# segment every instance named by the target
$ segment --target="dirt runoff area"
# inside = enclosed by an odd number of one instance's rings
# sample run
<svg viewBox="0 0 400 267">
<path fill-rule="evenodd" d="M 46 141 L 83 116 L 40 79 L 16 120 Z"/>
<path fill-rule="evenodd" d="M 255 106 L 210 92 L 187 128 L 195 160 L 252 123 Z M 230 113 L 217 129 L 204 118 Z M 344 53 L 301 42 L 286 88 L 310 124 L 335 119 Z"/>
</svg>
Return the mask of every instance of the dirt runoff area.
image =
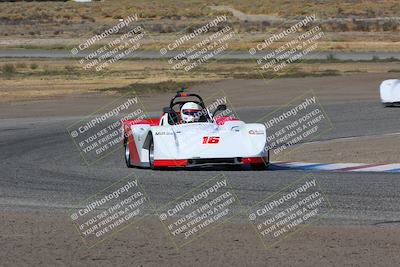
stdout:
<svg viewBox="0 0 400 267">
<path fill-rule="evenodd" d="M 282 157 L 277 157 L 273 160 L 288 161 L 297 161 L 312 162 L 317 159 L 320 161 L 327 163 L 338 163 L 345 162 L 378 164 L 397 163 L 399 159 L 398 150 L 400 146 L 400 134 L 394 134 L 392 135 L 388 135 L 364 137 L 345 138 L 320 142 L 311 143 L 298 146 L 287 153 Z"/>
<path fill-rule="evenodd" d="M 223 224 L 178 250 L 173 245 L 160 222 L 156 219 L 147 219 L 132 225 L 92 248 L 87 248 L 83 243 L 79 235 L 66 214 L 46 215 L 40 214 L 2 213 L 0 220 L 2 226 L 0 230 L 0 256 L 3 266 L 105 266 L 115 265 L 138 266 L 255 266 L 396 266 L 400 261 L 400 256 L 398 252 L 400 248 L 399 229 L 384 228 L 379 226 L 309 226 L 270 248 L 265 248 L 257 235 L 249 224 L 236 222 L 230 222 Z"/>
<path fill-rule="evenodd" d="M 287 105 L 289 101 L 312 90 L 322 104 L 362 101 L 380 101 L 378 88 L 380 83 L 386 79 L 396 79 L 396 73 L 371 73 L 367 74 L 357 74 L 342 76 L 312 77 L 300 78 L 265 79 L 232 79 L 195 85 L 187 90 L 207 97 L 221 91 L 225 93 L 234 107 L 277 106 Z M 55 116 L 71 116 L 89 114 L 101 107 L 121 96 L 117 94 L 108 95 L 98 92 L 70 94 L 64 96 L 50 97 L 28 101 L 16 101 L 0 102 L 0 118 L 38 117 Z M 142 93 L 138 92 L 140 98 L 148 112 L 161 112 L 162 108 L 170 101 L 173 92 L 164 92 Z"/>
</svg>

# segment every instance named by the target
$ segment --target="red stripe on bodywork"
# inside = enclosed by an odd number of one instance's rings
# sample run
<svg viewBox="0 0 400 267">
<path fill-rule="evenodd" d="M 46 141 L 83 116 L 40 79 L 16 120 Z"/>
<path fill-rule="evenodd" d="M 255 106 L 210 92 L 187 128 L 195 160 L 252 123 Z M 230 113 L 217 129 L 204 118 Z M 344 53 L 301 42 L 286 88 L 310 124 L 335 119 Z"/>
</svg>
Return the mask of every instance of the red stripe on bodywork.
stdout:
<svg viewBox="0 0 400 267">
<path fill-rule="evenodd" d="M 158 126 L 160 121 L 160 118 L 146 118 L 142 119 L 138 119 L 126 120 L 122 121 L 124 125 L 130 126 L 140 124 L 150 124 L 152 126 Z"/>
<path fill-rule="evenodd" d="M 245 157 L 247 158 L 242 158 L 242 160 L 241 160 L 243 164 L 261 164 L 265 162 L 263 158 L 261 157 Z"/>
<path fill-rule="evenodd" d="M 122 122 L 124 129 L 124 134 L 128 139 L 128 145 L 130 153 L 130 159 L 132 164 L 138 164 L 140 163 L 140 159 L 133 135 L 130 127 L 133 125 L 145 124 L 149 124 L 151 126 L 155 126 L 159 125 L 160 118 L 143 118 L 145 119 L 141 119 L 123 120 Z"/>
<path fill-rule="evenodd" d="M 366 168 L 380 166 L 385 165 L 387 164 L 368 164 L 370 165 L 358 166 L 352 167 L 348 167 L 340 169 L 336 169 L 339 171 L 349 171 L 361 169 Z"/>
<path fill-rule="evenodd" d="M 130 154 L 130 160 L 132 164 L 135 164 L 140 163 L 140 159 L 138 151 L 136 147 L 135 141 L 131 132 L 130 130 L 128 137 L 128 143 Z"/>
<path fill-rule="evenodd" d="M 184 159 L 180 159 L 178 160 L 154 160 L 154 166 L 157 167 L 183 167 L 187 165 L 188 164 L 188 160 Z"/>
<path fill-rule="evenodd" d="M 217 117 L 214 119 L 215 121 L 218 125 L 222 125 L 226 123 L 224 122 L 231 121 L 239 121 L 239 119 L 231 117 L 232 116 L 220 116 L 222 117 Z"/>
</svg>

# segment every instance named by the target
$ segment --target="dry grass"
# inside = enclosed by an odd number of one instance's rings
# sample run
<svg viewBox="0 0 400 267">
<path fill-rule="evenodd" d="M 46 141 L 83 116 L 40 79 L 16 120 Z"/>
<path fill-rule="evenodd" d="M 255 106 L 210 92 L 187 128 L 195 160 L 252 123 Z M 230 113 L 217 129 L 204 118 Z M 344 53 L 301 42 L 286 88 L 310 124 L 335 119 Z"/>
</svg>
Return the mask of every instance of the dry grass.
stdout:
<svg viewBox="0 0 400 267">
<path fill-rule="evenodd" d="M 368 52 L 372 51 L 377 52 L 398 52 L 400 48 L 400 37 L 398 41 L 385 40 L 387 41 L 376 41 L 381 34 L 376 33 L 376 35 L 374 36 L 369 35 L 364 38 L 359 36 L 355 37 L 354 36 L 350 42 L 351 37 L 346 37 L 345 41 L 338 41 L 334 38 L 328 38 L 322 41 L 317 42 L 318 45 L 315 51 L 322 51 L 363 52 Z M 69 50 L 78 45 L 83 40 L 74 38 L 72 39 L 59 38 L 30 39 L 13 39 L 12 42 L 8 40 L 0 40 L 0 48 L 15 48 L 38 49 L 64 49 Z M 235 51 L 246 51 L 255 46 L 261 41 L 258 35 L 249 36 L 245 35 L 229 43 L 229 49 Z M 152 42 L 144 42 L 140 49 L 151 51 L 158 51 L 169 43 L 169 40 L 163 36 L 152 36 Z M 105 44 L 111 39 L 105 39 L 98 42 L 99 43 L 91 48 L 95 49 Z M 275 49 L 286 43 L 283 42 L 276 42 L 269 46 L 271 49 Z M 188 42 L 180 46 L 182 49 L 186 49 L 192 46 L 194 42 Z"/>
<path fill-rule="evenodd" d="M 151 0 L 147 1 L 129 0 L 85 3 L 67 2 L 22 2 L 0 3 L 0 36 L 6 39 L 23 37 L 24 39 L 61 38 L 60 49 L 66 46 L 65 39 L 77 38 L 81 40 L 100 32 L 116 24 L 119 19 L 138 14 L 147 31 L 162 36 L 160 39 L 164 39 L 169 34 L 175 35 L 179 31 L 187 31 L 192 25 L 202 25 L 213 17 L 222 14 L 230 15 L 234 30 L 240 33 L 263 34 L 278 31 L 292 24 L 289 20 L 281 25 L 271 25 L 268 21 L 256 22 L 239 21 L 231 16 L 230 12 L 213 10 L 208 7 L 215 4 L 214 0 L 190 0 L 186 1 L 166 0 Z M 374 18 L 398 16 L 400 12 L 400 2 L 396 0 L 383 0 L 378 2 L 370 0 L 336 1 L 322 1 L 316 0 L 304 2 L 305 1 L 256 0 L 243 1 L 229 0 L 220 0 L 217 5 L 227 5 L 249 14 L 263 14 L 285 18 L 292 18 L 311 14 L 315 14 L 320 18 L 338 18 L 339 21 L 324 22 L 321 26 L 325 32 L 375 32 L 379 33 L 400 31 L 400 21 L 360 21 L 352 20 L 340 21 L 341 18 Z M 352 36 L 348 36 L 340 42 L 353 41 Z M 249 38 L 245 42 L 252 43 L 253 39 Z M 369 40 L 378 38 L 379 35 L 374 37 L 368 37 Z M 368 40 L 366 37 L 359 41 Z M 13 46 L 22 45 L 19 43 Z"/>
<path fill-rule="evenodd" d="M 262 79 L 260 73 L 256 71 L 255 62 L 251 61 L 212 61 L 191 72 L 177 71 L 172 71 L 165 60 L 123 60 L 113 64 L 106 72 L 84 71 L 76 60 L 48 60 L 2 59 L 0 63 L 0 67 L 12 64 L 15 68 L 15 72 L 11 75 L 4 75 L 0 72 L 0 97 L 1 101 L 61 96 L 72 94 L 100 92 L 113 94 L 126 90 L 130 90 L 136 83 L 142 91 L 147 87 L 156 90 L 175 90 L 182 83 L 195 83 L 235 78 L 248 79 Z M 328 62 L 319 64 L 299 63 L 294 64 L 278 73 L 263 73 L 264 77 L 303 77 L 310 76 L 343 75 L 354 73 L 387 73 L 400 69 L 400 62 L 351 62 Z M 37 64 L 36 70 L 30 67 Z M 172 84 L 176 83 L 176 88 Z"/>
<path fill-rule="evenodd" d="M 103 22 L 114 19 L 122 18 L 132 14 L 137 13 L 143 18 L 160 19 L 170 18 L 175 19 L 184 19 L 208 16 L 212 16 L 219 12 L 212 11 L 208 7 L 216 3 L 212 0 L 188 0 L 184 1 L 168 0 L 149 0 L 145 1 L 137 0 L 122 0 L 120 1 L 105 1 L 88 3 L 62 2 L 23 2 L 1 3 L 0 16 L 7 19 L 14 20 L 22 20 L 26 19 L 30 20 L 79 21 L 96 21 Z M 377 1 L 371 0 L 323 1 L 317 0 L 305 1 L 275 0 L 250 0 L 246 1 L 228 0 L 220 0 L 217 5 L 226 5 L 250 14 L 265 14 L 287 18 L 316 13 L 320 18 L 343 17 L 353 16 L 359 18 L 399 16 L 400 11 L 400 3 L 396 0 L 385 0 Z"/>
</svg>

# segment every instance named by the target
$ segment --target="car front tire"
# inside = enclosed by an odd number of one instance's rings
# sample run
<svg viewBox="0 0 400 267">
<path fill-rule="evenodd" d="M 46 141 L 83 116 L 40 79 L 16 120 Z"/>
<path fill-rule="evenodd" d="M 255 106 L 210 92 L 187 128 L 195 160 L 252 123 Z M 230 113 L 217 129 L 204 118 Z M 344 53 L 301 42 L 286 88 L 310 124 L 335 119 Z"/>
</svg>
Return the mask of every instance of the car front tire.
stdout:
<svg viewBox="0 0 400 267">
<path fill-rule="evenodd" d="M 154 170 L 155 169 L 154 164 L 154 143 L 152 135 L 150 136 L 149 147 L 149 164 L 150 168 Z"/>
<path fill-rule="evenodd" d="M 124 154 L 126 166 L 129 168 L 131 168 L 134 166 L 131 163 L 130 153 L 129 146 L 127 138 L 124 141 Z"/>
</svg>

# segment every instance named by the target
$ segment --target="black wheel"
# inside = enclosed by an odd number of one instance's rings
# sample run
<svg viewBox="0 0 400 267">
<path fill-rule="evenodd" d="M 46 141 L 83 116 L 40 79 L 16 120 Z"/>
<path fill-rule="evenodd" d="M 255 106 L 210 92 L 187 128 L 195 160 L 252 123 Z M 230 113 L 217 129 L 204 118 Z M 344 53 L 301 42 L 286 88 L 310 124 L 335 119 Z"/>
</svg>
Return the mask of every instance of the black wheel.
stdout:
<svg viewBox="0 0 400 267">
<path fill-rule="evenodd" d="M 268 150 L 267 153 L 267 160 L 265 162 L 265 169 L 268 169 L 270 164 L 270 150 Z"/>
<path fill-rule="evenodd" d="M 132 168 L 134 166 L 131 163 L 130 152 L 129 148 L 128 141 L 129 140 L 125 139 L 124 144 L 124 149 L 125 161 L 128 168 Z"/>
<path fill-rule="evenodd" d="M 155 169 L 154 164 L 154 144 L 152 135 L 150 136 L 149 147 L 149 164 L 151 169 Z"/>
</svg>

